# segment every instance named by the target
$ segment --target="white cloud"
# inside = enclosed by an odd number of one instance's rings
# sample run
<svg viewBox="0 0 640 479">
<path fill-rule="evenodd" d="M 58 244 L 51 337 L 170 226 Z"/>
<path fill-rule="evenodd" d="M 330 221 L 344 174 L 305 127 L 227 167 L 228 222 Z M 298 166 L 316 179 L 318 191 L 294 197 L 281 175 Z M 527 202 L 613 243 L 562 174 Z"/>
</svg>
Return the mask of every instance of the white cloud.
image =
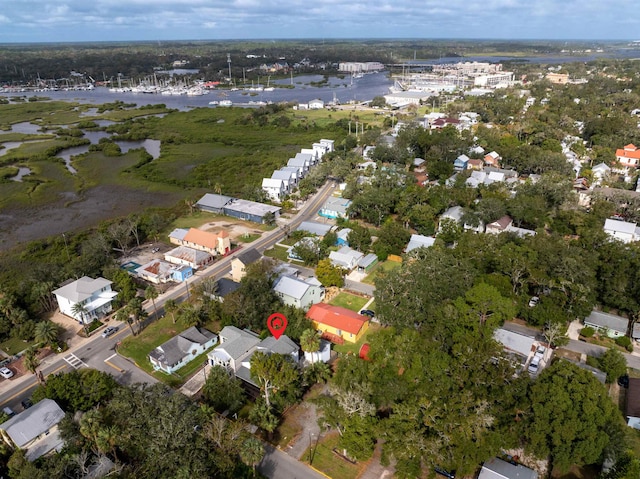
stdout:
<svg viewBox="0 0 640 479">
<path fill-rule="evenodd" d="M 635 8 L 632 0 L 473 0 L 371 0 L 365 1 L 339 0 L 191 0 L 65 0 L 61 3 L 48 0 L 21 0 L 4 3 L 0 21 L 3 25 L 2 40 L 7 42 L 29 37 L 33 41 L 55 41 L 60 38 L 82 40 L 131 40 L 147 38 L 179 39 L 210 35 L 214 27 L 219 38 L 348 37 L 388 37 L 547 38 L 583 38 L 595 35 L 615 38 L 634 34 L 629 28 L 621 29 L 620 18 L 624 18 L 624 26 L 640 25 L 640 9 Z M 92 25 L 86 25 L 88 18 L 98 20 Z M 40 30 L 42 26 L 48 27 L 46 33 Z M 91 37 L 84 36 L 87 31 L 91 32 Z"/>
</svg>

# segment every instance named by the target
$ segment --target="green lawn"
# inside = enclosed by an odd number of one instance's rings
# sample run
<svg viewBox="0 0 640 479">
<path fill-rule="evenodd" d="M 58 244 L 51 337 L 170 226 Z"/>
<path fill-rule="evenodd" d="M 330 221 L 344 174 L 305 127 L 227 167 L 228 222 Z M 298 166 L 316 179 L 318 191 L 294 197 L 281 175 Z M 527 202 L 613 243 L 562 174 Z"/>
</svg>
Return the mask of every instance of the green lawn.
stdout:
<svg viewBox="0 0 640 479">
<path fill-rule="evenodd" d="M 0 343 L 0 350 L 4 351 L 7 355 L 14 355 L 30 347 L 35 344 L 35 341 L 25 341 L 18 338 L 12 338 Z"/>
<path fill-rule="evenodd" d="M 261 234 L 248 234 L 237 237 L 236 240 L 243 243 L 250 243 L 254 241 L 259 238 L 260 238 Z"/>
<path fill-rule="evenodd" d="M 357 296 L 346 292 L 342 292 L 335 297 L 329 304 L 346 308 L 354 311 L 359 312 L 366 303 L 368 302 L 369 298 L 365 297 Z"/>
<path fill-rule="evenodd" d="M 397 262 L 389 261 L 386 261 L 379 263 L 374 267 L 372 271 L 362 282 L 369 284 L 374 284 L 376 279 L 381 273 L 385 273 L 397 269 L 401 267 L 401 263 Z"/>
<path fill-rule="evenodd" d="M 341 345 L 336 344 L 332 347 L 335 351 L 341 354 L 350 354 L 357 355 L 359 352 L 362 345 L 368 342 L 368 337 L 372 334 L 380 330 L 381 326 L 377 323 L 370 323 L 369 328 L 358 342 L 354 343 L 350 343 L 345 341 L 345 343 Z"/>
<path fill-rule="evenodd" d="M 206 361 L 206 353 L 199 355 L 195 359 L 172 375 L 155 371 L 148 359 L 148 353 L 177 334 L 187 329 L 187 325 L 179 321 L 174 324 L 171 315 L 168 315 L 152 323 L 144 329 L 140 335 L 127 337 L 118 348 L 118 353 L 133 360 L 137 366 L 149 373 L 159 380 L 173 387 L 179 386 Z"/>
<path fill-rule="evenodd" d="M 337 432 L 328 435 L 319 441 L 317 444 L 313 443 L 310 448 L 304 454 L 300 460 L 309 464 L 329 477 L 337 479 L 354 479 L 360 475 L 366 466 L 366 463 L 359 463 L 353 464 L 333 452 L 333 448 L 338 449 L 339 436 Z"/>
<path fill-rule="evenodd" d="M 274 247 L 264 252 L 264 255 L 273 258 L 278 259 L 285 262 L 289 261 L 287 248 L 279 246 L 274 246 Z"/>
</svg>

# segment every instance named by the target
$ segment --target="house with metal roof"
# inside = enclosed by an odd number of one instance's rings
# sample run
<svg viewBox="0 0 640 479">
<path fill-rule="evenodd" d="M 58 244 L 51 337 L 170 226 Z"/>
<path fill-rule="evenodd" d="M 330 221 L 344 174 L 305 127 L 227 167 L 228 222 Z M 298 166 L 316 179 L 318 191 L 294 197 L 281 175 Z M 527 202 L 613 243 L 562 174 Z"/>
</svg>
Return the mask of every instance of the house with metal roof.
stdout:
<svg viewBox="0 0 640 479">
<path fill-rule="evenodd" d="M 112 311 L 112 301 L 119 294 L 111 289 L 112 282 L 104 278 L 100 277 L 95 279 L 85 276 L 57 289 L 51 292 L 55 296 L 61 313 L 75 319 L 81 323 L 87 324 L 108 314 Z M 81 313 L 74 311 L 76 304 L 83 306 L 85 311 Z"/>
<path fill-rule="evenodd" d="M 164 258 L 167 262 L 180 265 L 186 265 L 195 270 L 207 266 L 213 262 L 213 258 L 209 253 L 184 246 L 179 246 L 164 254 Z"/>
<path fill-rule="evenodd" d="M 288 187 L 288 183 L 281 179 L 271 177 L 273 178 L 263 178 L 261 188 L 265 192 L 269 199 L 276 202 L 280 202 L 289 191 Z"/>
<path fill-rule="evenodd" d="M 378 263 L 378 259 L 377 255 L 373 253 L 369 253 L 363 257 L 358 261 L 357 268 L 358 272 L 366 274 L 370 273 L 374 266 Z"/>
<path fill-rule="evenodd" d="M 364 254 L 347 246 L 343 246 L 337 251 L 331 251 L 329 255 L 329 259 L 334 266 L 337 266 L 351 271 L 356 267 L 358 263 L 364 256 Z"/>
<path fill-rule="evenodd" d="M 498 458 L 492 458 L 492 459 L 484 463 L 477 479 L 537 479 L 539 474 L 535 471 L 521 464 L 514 464 L 502 460 Z"/>
<path fill-rule="evenodd" d="M 638 228 L 636 223 L 628 222 L 615 219 L 605 219 L 604 232 L 611 237 L 624 243 L 628 243 L 640 240 L 640 228 Z"/>
<path fill-rule="evenodd" d="M 435 242 L 435 238 L 417 234 L 412 234 L 409 242 L 406 248 L 405 247 L 405 252 L 408 253 L 418 248 L 423 247 L 427 248 L 432 246 Z"/>
<path fill-rule="evenodd" d="M 271 179 L 279 179 L 284 181 L 287 193 L 291 192 L 297 185 L 297 175 L 295 171 L 279 169 L 280 170 L 275 170 L 272 174 Z"/>
<path fill-rule="evenodd" d="M 347 209 L 351 205 L 351 201 L 347 199 L 339 197 L 331 197 L 327 199 L 327 200 L 319 211 L 318 213 L 320 216 L 332 219 L 343 218 L 348 218 Z"/>
<path fill-rule="evenodd" d="M 53 399 L 43 399 L 24 411 L 14 416 L 0 425 L 0 435 L 11 449 L 19 448 L 26 450 L 26 457 L 29 461 L 33 461 L 42 456 L 54 450 L 60 451 L 64 445 L 64 441 L 60 436 L 58 430 L 58 424 L 64 418 L 65 413 Z"/>
<path fill-rule="evenodd" d="M 299 356 L 299 347 L 288 336 L 282 335 L 278 340 L 270 336 L 261 341 L 258 335 L 246 329 L 242 330 L 233 326 L 226 326 L 219 334 L 221 343 L 208 353 L 208 360 L 210 365 L 223 367 L 231 374 L 248 384 L 257 387 L 250 374 L 251 358 L 257 350 L 268 354 L 282 354 L 287 356 L 297 363 Z"/>
<path fill-rule="evenodd" d="M 225 215 L 258 223 L 265 223 L 269 215 L 274 220 L 278 218 L 280 214 L 281 208 L 277 206 L 270 205 L 241 199 L 235 199 L 224 206 L 223 211 Z"/>
<path fill-rule="evenodd" d="M 322 333 L 322 338 L 335 343 L 341 344 L 345 342 L 355 343 L 360 340 L 369 327 L 369 318 L 345 308 L 330 305 L 323 303 L 319 303 L 311 306 L 306 316 L 312 323 L 314 328 Z"/>
<path fill-rule="evenodd" d="M 193 275 L 193 269 L 187 265 L 178 265 L 167 262 L 160 259 L 155 259 L 139 267 L 134 270 L 138 277 L 155 284 L 167 283 L 171 281 L 178 282 L 182 282 Z"/>
<path fill-rule="evenodd" d="M 336 245 L 341 246 L 349 246 L 348 236 L 349 234 L 352 230 L 351 228 L 343 228 L 337 232 L 337 236 Z"/>
<path fill-rule="evenodd" d="M 217 194 L 213 194 L 207 193 L 196 203 L 196 207 L 203 211 L 219 214 L 223 214 L 223 207 L 227 204 L 234 199 L 228 196 Z"/>
<path fill-rule="evenodd" d="M 309 278 L 304 280 L 287 276 L 282 276 L 276 280 L 273 286 L 274 291 L 285 305 L 290 305 L 302 309 L 307 309 L 312 305 L 321 302 L 324 297 L 325 289 L 316 278 Z"/>
<path fill-rule="evenodd" d="M 303 221 L 298 227 L 295 231 L 306 231 L 317 236 L 322 237 L 326 235 L 331 229 L 333 225 L 309 221 Z"/>
<path fill-rule="evenodd" d="M 605 333 L 610 337 L 614 338 L 626 335 L 629 327 L 629 319 L 611 314 L 593 310 L 588 317 L 584 319 L 583 323 L 586 326 Z"/>
<path fill-rule="evenodd" d="M 153 368 L 170 374 L 184 366 L 216 344 L 218 336 L 204 328 L 200 328 L 193 326 L 173 337 L 150 352 L 148 356 Z"/>
</svg>

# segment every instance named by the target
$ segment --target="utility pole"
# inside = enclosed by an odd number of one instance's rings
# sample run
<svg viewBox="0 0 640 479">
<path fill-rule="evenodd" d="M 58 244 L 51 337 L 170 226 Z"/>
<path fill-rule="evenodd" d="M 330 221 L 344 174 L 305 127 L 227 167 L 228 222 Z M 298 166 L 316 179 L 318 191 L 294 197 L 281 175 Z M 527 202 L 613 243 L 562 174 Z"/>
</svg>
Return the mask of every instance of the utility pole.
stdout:
<svg viewBox="0 0 640 479">
<path fill-rule="evenodd" d="M 228 70 L 229 76 L 229 82 L 231 83 L 232 78 L 231 75 L 231 60 L 229 52 L 227 55 Z"/>
</svg>

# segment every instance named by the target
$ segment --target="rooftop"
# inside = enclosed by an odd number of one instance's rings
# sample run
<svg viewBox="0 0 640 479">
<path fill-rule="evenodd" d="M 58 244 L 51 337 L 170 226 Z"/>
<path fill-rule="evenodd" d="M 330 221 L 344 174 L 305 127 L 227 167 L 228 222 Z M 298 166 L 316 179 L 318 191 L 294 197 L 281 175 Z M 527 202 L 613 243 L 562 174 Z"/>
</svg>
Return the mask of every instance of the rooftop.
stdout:
<svg viewBox="0 0 640 479">
<path fill-rule="evenodd" d="M 110 286 L 113 282 L 101 277 L 95 279 L 85 276 L 81 278 L 57 289 L 52 292 L 55 295 L 63 297 L 72 302 L 76 303 L 81 302 L 91 297 L 96 292 L 105 287 Z"/>
<path fill-rule="evenodd" d="M 369 319 L 355 312 L 345 308 L 330 305 L 323 303 L 319 303 L 312 305 L 306 316 L 306 317 L 318 323 L 330 326 L 352 334 L 358 334 L 363 326 Z"/>
<path fill-rule="evenodd" d="M 30 408 L 16 415 L 0 425 L 0 429 L 4 430 L 17 447 L 21 448 L 29 443 L 59 423 L 64 417 L 65 413 L 53 399 L 44 399 L 36 403 Z"/>
</svg>

